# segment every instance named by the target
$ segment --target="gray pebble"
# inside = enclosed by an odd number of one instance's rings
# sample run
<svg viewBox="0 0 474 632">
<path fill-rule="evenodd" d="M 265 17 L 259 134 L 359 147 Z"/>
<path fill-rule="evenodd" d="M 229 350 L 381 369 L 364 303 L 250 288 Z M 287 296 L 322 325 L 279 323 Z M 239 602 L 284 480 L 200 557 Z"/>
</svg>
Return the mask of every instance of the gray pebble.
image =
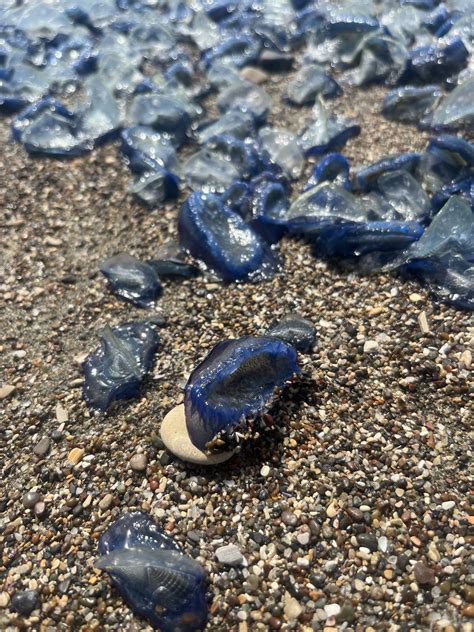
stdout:
<svg viewBox="0 0 474 632">
<path fill-rule="evenodd" d="M 50 448 L 51 442 L 49 437 L 43 437 L 37 444 L 34 448 L 33 451 L 35 455 L 41 458 L 45 456 L 49 452 Z"/>
<path fill-rule="evenodd" d="M 22 501 L 25 508 L 32 509 L 36 504 L 42 500 L 42 495 L 35 491 L 31 491 L 26 493 L 23 497 Z"/>
<path fill-rule="evenodd" d="M 231 566 L 240 566 L 244 562 L 244 558 L 240 550 L 236 545 L 232 544 L 228 544 L 220 547 L 216 550 L 215 554 L 218 561 L 224 564 Z"/>
</svg>

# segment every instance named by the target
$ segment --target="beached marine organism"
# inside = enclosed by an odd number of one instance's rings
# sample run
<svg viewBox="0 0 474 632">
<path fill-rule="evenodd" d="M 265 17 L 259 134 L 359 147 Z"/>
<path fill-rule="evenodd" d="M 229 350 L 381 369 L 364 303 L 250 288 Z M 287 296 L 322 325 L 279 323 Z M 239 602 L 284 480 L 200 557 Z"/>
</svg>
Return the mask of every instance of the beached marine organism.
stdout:
<svg viewBox="0 0 474 632">
<path fill-rule="evenodd" d="M 247 434 L 255 418 L 265 412 L 275 395 L 299 370 L 294 347 L 280 339 L 269 336 L 248 336 L 236 339 L 224 341 L 217 344 L 202 362 L 192 371 L 185 388 L 185 406 L 186 424 L 192 443 L 201 450 L 218 451 L 235 447 Z"/>
<path fill-rule="evenodd" d="M 310 351 L 315 344 L 316 336 L 316 330 L 314 324 L 297 313 L 288 313 L 280 320 L 274 324 L 266 331 L 265 335 L 279 338 L 291 345 L 298 351 L 305 353 Z"/>
<path fill-rule="evenodd" d="M 442 92 L 437 85 L 429 85 L 421 87 L 413 86 L 409 86 L 399 87 L 387 92 L 384 98 L 382 110 L 383 115 L 387 118 L 404 122 L 418 123 L 432 112 L 439 102 L 442 96 Z"/>
<path fill-rule="evenodd" d="M 126 253 L 120 253 L 107 259 L 100 264 L 100 270 L 106 277 L 110 285 L 113 292 L 118 296 L 140 307 L 148 307 L 161 295 L 162 289 L 159 279 L 154 269 L 149 265 Z"/>
<path fill-rule="evenodd" d="M 305 157 L 303 152 L 299 145 L 297 135 L 286 129 L 270 127 L 265 127 L 259 131 L 259 137 L 263 148 L 268 154 L 271 162 L 279 167 L 288 178 L 295 179 L 300 177 L 303 171 L 305 164 Z"/>
<path fill-rule="evenodd" d="M 315 104 L 312 111 L 312 118 L 308 121 L 308 125 L 303 129 L 299 136 L 299 144 L 307 156 L 320 155 L 330 151 L 340 150 L 350 139 L 360 134 L 360 126 L 357 124 L 337 114 L 330 114 L 323 102 L 319 100 Z"/>
<path fill-rule="evenodd" d="M 114 328 L 106 327 L 100 334 L 101 343 L 99 348 L 88 355 L 82 366 L 85 376 L 85 381 L 83 389 L 83 397 L 91 408 L 104 411 L 116 400 L 129 399 L 138 395 L 143 379 L 152 368 L 154 356 L 159 346 L 159 338 L 153 327 L 143 322 L 134 322 L 124 324 Z"/>
<path fill-rule="evenodd" d="M 198 562 L 184 554 L 172 538 L 163 533 L 149 515 L 139 512 L 122 514 L 105 532 L 99 540 L 99 550 L 100 556 L 95 563 L 95 567 L 109 574 L 113 583 L 133 612 L 148 619 L 153 626 L 163 632 L 195 632 L 204 628 L 207 618 L 207 606 L 205 594 L 205 571 Z"/>
<path fill-rule="evenodd" d="M 338 83 L 320 67 L 314 64 L 303 65 L 289 83 L 287 89 L 286 96 L 290 103 L 297 105 L 309 105 L 313 103 L 319 94 L 324 98 L 330 98 L 335 97 L 341 94 L 342 90 Z"/>
<path fill-rule="evenodd" d="M 226 281 L 250 279 L 271 274 L 275 267 L 275 257 L 268 247 L 254 230 L 243 220 L 239 214 L 224 205 L 221 199 L 216 195 L 194 192 L 180 209 L 178 224 L 180 243 L 191 255 L 202 262 Z"/>
</svg>

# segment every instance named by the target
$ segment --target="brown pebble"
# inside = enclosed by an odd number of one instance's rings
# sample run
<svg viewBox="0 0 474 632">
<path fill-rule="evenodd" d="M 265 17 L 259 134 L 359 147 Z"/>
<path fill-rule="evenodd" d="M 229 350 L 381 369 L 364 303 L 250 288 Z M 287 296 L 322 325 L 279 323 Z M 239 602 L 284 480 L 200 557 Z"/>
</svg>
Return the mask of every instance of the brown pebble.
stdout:
<svg viewBox="0 0 474 632">
<path fill-rule="evenodd" d="M 269 627 L 274 630 L 278 630 L 280 629 L 282 624 L 280 620 L 275 617 L 272 616 L 267 622 Z"/>
<path fill-rule="evenodd" d="M 463 615 L 468 617 L 470 618 L 474 618 L 474 604 L 470 604 L 464 608 L 462 612 L 463 612 Z"/>
<path fill-rule="evenodd" d="M 420 561 L 415 565 L 414 572 L 416 582 L 420 585 L 434 585 L 435 581 L 435 572 Z"/>
<path fill-rule="evenodd" d="M 86 451 L 82 448 L 76 447 L 69 452 L 67 459 L 71 464 L 75 465 L 80 462 L 83 457 Z"/>
<path fill-rule="evenodd" d="M 0 387 L 0 399 L 4 399 L 10 396 L 16 389 L 17 388 L 13 385 L 9 385 L 7 384 Z"/>
</svg>

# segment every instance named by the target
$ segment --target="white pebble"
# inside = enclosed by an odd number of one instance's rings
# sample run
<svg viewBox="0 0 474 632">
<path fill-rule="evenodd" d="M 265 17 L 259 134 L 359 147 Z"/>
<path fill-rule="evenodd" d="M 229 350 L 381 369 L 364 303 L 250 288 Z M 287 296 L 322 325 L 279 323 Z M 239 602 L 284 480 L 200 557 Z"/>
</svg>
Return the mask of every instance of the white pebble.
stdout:
<svg viewBox="0 0 474 632">
<path fill-rule="evenodd" d="M 261 476 L 266 477 L 270 474 L 270 470 L 271 471 L 269 466 L 265 464 L 266 465 L 263 465 L 260 471 Z"/>
<path fill-rule="evenodd" d="M 455 501 L 444 501 L 441 506 L 443 510 L 448 511 L 454 508 L 455 506 Z"/>
<path fill-rule="evenodd" d="M 329 618 L 338 616 L 341 610 L 341 607 L 337 604 L 328 604 L 324 606 L 324 609 L 327 617 Z"/>
</svg>

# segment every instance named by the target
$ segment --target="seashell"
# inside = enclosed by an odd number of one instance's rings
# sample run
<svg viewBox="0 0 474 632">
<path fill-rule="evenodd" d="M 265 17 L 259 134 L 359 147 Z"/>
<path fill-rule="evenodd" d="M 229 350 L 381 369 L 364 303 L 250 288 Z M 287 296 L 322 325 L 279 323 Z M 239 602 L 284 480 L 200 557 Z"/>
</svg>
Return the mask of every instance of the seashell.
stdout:
<svg viewBox="0 0 474 632">
<path fill-rule="evenodd" d="M 295 313 L 291 313 L 286 315 L 279 321 L 274 324 L 266 331 L 265 335 L 278 338 L 293 346 L 297 351 L 305 353 L 310 351 L 314 346 L 316 338 L 316 329 L 312 322 Z"/>
<path fill-rule="evenodd" d="M 196 192 L 192 194 L 181 208 L 178 223 L 180 245 L 215 272 L 225 281 L 244 280 L 272 274 L 276 264 L 275 258 L 267 246 L 250 226 L 243 221 L 240 215 L 225 206 L 217 195 Z"/>
<path fill-rule="evenodd" d="M 198 562 L 182 553 L 180 549 L 170 537 L 163 534 L 149 515 L 139 512 L 122 514 L 105 532 L 99 540 L 99 552 L 101 556 L 95 561 L 95 567 L 109 574 L 113 584 L 134 613 L 149 620 L 152 625 L 163 632 L 194 632 L 204 628 L 207 618 L 207 607 L 205 595 L 205 571 Z"/>
<path fill-rule="evenodd" d="M 100 270 L 106 277 L 110 285 L 113 292 L 118 296 L 140 307 L 148 307 L 162 294 L 162 288 L 158 277 L 153 267 L 140 261 L 131 255 L 124 253 L 120 253 L 111 257 L 100 264 Z"/>
<path fill-rule="evenodd" d="M 159 344 L 159 337 L 151 326 L 143 322 L 125 323 L 115 328 L 106 327 L 100 334 L 101 344 L 99 348 L 88 355 L 82 366 L 85 377 L 85 382 L 83 390 L 83 397 L 91 408 L 106 411 L 115 400 L 129 399 L 138 395 L 142 380 L 152 368 L 153 360 Z"/>
<path fill-rule="evenodd" d="M 238 444 L 248 429 L 248 421 L 263 413 L 278 389 L 299 372 L 294 348 L 282 340 L 267 336 L 254 337 L 247 336 L 238 339 L 224 341 L 216 345 L 206 358 L 191 373 L 185 388 L 185 405 L 186 423 L 192 443 L 201 450 L 211 450 Z"/>
</svg>

